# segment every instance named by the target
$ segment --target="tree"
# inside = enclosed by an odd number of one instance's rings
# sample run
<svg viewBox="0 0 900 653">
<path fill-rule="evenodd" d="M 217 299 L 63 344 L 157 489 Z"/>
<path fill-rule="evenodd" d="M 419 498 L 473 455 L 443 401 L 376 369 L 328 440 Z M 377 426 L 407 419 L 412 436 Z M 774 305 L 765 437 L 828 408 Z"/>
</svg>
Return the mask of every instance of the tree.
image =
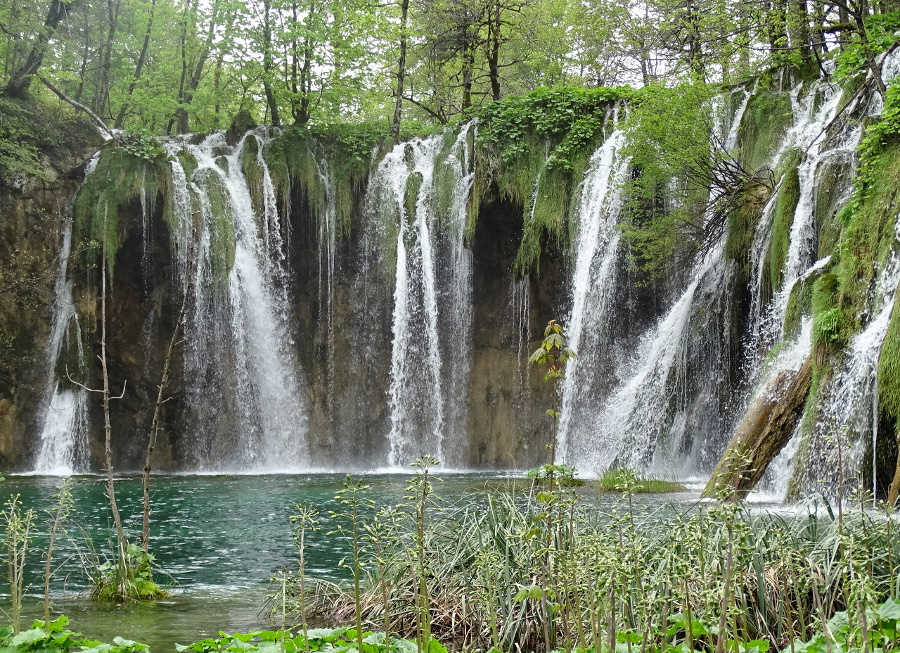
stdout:
<svg viewBox="0 0 900 653">
<path fill-rule="evenodd" d="M 40 68 L 48 49 L 50 41 L 61 24 L 83 0 L 51 0 L 44 23 L 34 36 L 29 54 L 25 60 L 18 63 L 12 71 L 9 80 L 1 93 L 7 97 L 20 98 L 28 91 L 32 78 Z"/>
</svg>

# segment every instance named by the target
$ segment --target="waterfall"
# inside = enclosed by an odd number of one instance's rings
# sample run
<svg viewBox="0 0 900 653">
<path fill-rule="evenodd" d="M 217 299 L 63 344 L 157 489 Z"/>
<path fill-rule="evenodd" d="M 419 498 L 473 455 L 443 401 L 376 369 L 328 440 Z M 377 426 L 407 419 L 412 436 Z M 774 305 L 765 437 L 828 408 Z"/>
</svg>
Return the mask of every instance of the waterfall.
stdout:
<svg viewBox="0 0 900 653">
<path fill-rule="evenodd" d="M 625 141 L 625 133 L 617 128 L 591 158 L 588 170 L 580 187 L 580 196 L 576 212 L 575 266 L 572 281 L 572 308 L 567 321 L 569 346 L 579 356 L 568 363 L 567 375 L 563 383 L 557 455 L 560 461 L 567 461 L 573 420 L 577 423 L 590 418 L 593 397 L 597 394 L 597 375 L 592 373 L 602 362 L 603 350 L 607 341 L 615 280 L 615 265 L 618 259 L 620 232 L 618 227 L 622 200 L 622 188 L 628 174 L 628 161 L 619 153 Z M 583 366 L 586 373 L 579 372 Z"/>
<path fill-rule="evenodd" d="M 290 306 L 286 260 L 287 234 L 279 214 L 272 180 L 262 153 L 269 136 L 262 130 L 247 134 L 236 147 L 229 147 L 220 133 L 211 134 L 196 146 L 186 139 L 170 143 L 174 248 L 178 262 L 176 271 L 184 291 L 191 293 L 192 307 L 186 322 L 185 375 L 194 432 L 192 450 L 187 452 L 202 469 L 263 472 L 290 471 L 310 466 L 306 434 L 305 391 L 292 350 L 294 341 L 288 325 Z M 197 163 L 188 175 L 178 153 Z M 255 158 L 244 151 L 250 144 L 258 147 Z M 257 166 L 251 181 L 244 169 L 251 166 Z"/>
<path fill-rule="evenodd" d="M 748 365 L 745 372 L 756 389 L 749 399 L 748 406 L 781 370 L 796 370 L 811 350 L 811 319 L 804 319 L 800 333 L 789 342 L 785 343 L 774 358 L 767 361 L 765 355 L 775 344 L 784 339 L 785 319 L 791 294 L 795 288 L 826 268 L 831 256 L 816 260 L 817 246 L 816 204 L 820 178 L 826 165 L 845 159 L 852 160 L 862 132 L 857 126 L 844 130 L 839 139 L 827 141 L 825 129 L 833 120 L 839 107 L 841 93 L 832 84 L 821 82 L 808 89 L 801 104 L 800 98 L 803 82 L 789 92 L 794 120 L 772 162 L 773 166 L 793 147 L 803 153 L 798 167 L 799 195 L 790 230 L 787 257 L 783 267 L 781 287 L 766 305 L 762 298 L 765 257 L 770 248 L 776 203 L 783 184 L 778 185 L 763 211 L 751 251 L 752 314 L 748 344 Z M 794 455 L 800 446 L 793 442 L 773 463 L 773 469 L 765 475 L 762 483 L 777 495 L 784 496 Z M 847 182 L 836 202 L 841 206 L 849 199 L 853 184 Z"/>
<path fill-rule="evenodd" d="M 858 128 L 848 130 L 837 143 L 826 143 L 825 128 L 834 118 L 840 104 L 841 93 L 838 88 L 829 83 L 816 83 L 808 90 L 802 104 L 799 98 L 803 85 L 802 81 L 789 92 L 794 118 L 794 122 L 771 161 L 771 167 L 775 167 L 788 151 L 797 148 L 803 156 L 798 167 L 799 195 L 790 230 L 787 258 L 782 271 L 783 275 L 782 284 L 772 301 L 766 304 L 762 301 L 765 257 L 770 248 L 777 200 L 783 184 L 779 183 L 763 211 L 751 250 L 752 316 L 750 343 L 757 356 L 756 364 L 760 363 L 759 356 L 781 338 L 790 295 L 798 280 L 816 260 L 817 237 L 815 219 L 815 205 L 818 178 L 824 164 L 835 159 L 853 156 L 861 134 Z M 848 183 L 844 201 L 848 199 L 852 185 Z"/>
<path fill-rule="evenodd" d="M 58 266 L 54 286 L 54 297 L 48 354 L 47 370 L 39 433 L 39 447 L 32 467 L 35 474 L 66 476 L 87 471 L 87 391 L 59 380 L 57 374 L 58 362 L 65 346 L 77 346 L 79 362 L 84 360 L 79 323 L 73 300 L 73 281 L 67 278 L 72 245 L 72 216 L 70 210 L 63 228 Z M 98 155 L 94 155 L 86 169 L 86 177 L 92 173 L 98 161 Z"/>
<path fill-rule="evenodd" d="M 382 160 L 370 179 L 367 212 L 382 232 L 384 265 L 389 265 L 393 255 L 394 280 L 390 382 L 389 390 L 390 420 L 388 466 L 401 467 L 426 454 L 453 459 L 447 435 L 462 435 L 467 404 L 466 392 L 471 354 L 471 253 L 465 245 L 467 206 L 474 177 L 470 138 L 474 137 L 475 123 L 468 123 L 455 135 L 450 133 L 397 145 Z"/>
<path fill-rule="evenodd" d="M 875 312 L 863 330 L 854 336 L 848 348 L 847 354 L 828 386 L 814 438 L 819 444 L 819 455 L 812 457 L 812 464 L 819 468 L 810 470 L 809 477 L 815 479 L 830 479 L 833 475 L 837 445 L 845 448 L 841 455 L 849 477 L 861 468 L 866 450 L 870 449 L 874 471 L 878 429 L 878 416 L 877 376 L 879 359 L 890 322 L 900 283 L 900 218 L 894 225 L 895 242 L 893 250 L 878 277 L 872 303 Z M 873 472 L 872 493 L 876 496 L 875 477 Z"/>
<path fill-rule="evenodd" d="M 672 406 L 684 407 L 684 393 L 687 359 L 691 341 L 688 326 L 691 322 L 698 288 L 713 284 L 710 294 L 714 299 L 723 294 L 727 279 L 724 261 L 724 241 L 720 242 L 696 264 L 687 287 L 652 329 L 642 337 L 632 358 L 620 361 L 605 353 L 606 359 L 615 369 L 604 378 L 597 376 L 598 361 L 609 338 L 611 300 L 616 294 L 616 266 L 618 235 L 614 227 L 617 220 L 627 162 L 615 157 L 624 137 L 615 131 L 594 156 L 583 186 L 577 222 L 578 230 L 573 281 L 573 306 L 570 318 L 570 344 L 582 358 L 570 367 L 563 389 L 562 460 L 590 472 L 601 471 L 614 464 L 646 468 L 657 454 L 658 443 L 668 431 L 682 431 L 685 415 L 672 413 Z M 741 89 L 743 96 L 722 140 L 728 152 L 736 146 L 739 124 L 750 97 L 750 92 Z M 715 130 L 725 132 L 723 121 L 718 114 L 720 107 L 713 106 Z"/>
</svg>

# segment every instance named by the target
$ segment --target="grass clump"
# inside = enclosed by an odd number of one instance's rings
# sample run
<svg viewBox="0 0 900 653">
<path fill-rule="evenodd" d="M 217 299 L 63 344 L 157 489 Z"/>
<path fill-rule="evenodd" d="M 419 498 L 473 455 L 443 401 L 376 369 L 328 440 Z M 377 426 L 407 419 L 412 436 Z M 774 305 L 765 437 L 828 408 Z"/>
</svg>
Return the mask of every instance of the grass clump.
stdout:
<svg viewBox="0 0 900 653">
<path fill-rule="evenodd" d="M 104 562 L 92 561 L 85 564 L 85 569 L 89 577 L 91 598 L 102 601 L 156 600 L 166 597 L 168 593 L 153 580 L 153 570 L 155 563 L 154 555 L 144 551 L 141 547 L 134 544 L 128 544 L 124 553 Z"/>
<path fill-rule="evenodd" d="M 677 482 L 666 480 L 640 477 L 634 470 L 620 469 L 611 469 L 604 473 L 596 485 L 600 492 L 624 492 L 628 491 L 636 493 L 665 493 L 686 491 L 685 486 Z"/>
</svg>

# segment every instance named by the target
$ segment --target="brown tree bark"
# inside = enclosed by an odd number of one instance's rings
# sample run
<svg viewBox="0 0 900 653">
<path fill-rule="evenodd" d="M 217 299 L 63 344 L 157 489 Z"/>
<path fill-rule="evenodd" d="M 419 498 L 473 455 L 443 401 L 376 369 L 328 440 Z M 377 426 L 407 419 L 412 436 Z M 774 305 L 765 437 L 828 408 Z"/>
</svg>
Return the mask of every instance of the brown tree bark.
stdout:
<svg viewBox="0 0 900 653">
<path fill-rule="evenodd" d="M 409 0 L 402 0 L 401 5 L 400 38 L 400 52 L 398 60 L 396 94 L 393 117 L 391 127 L 391 136 L 394 141 L 399 141 L 399 137 L 402 114 L 402 106 L 405 87 L 407 47 L 407 28 L 408 20 Z"/>
<path fill-rule="evenodd" d="M 135 68 L 135 72 L 127 90 L 127 98 L 131 98 L 141 76 L 149 49 L 149 45 L 153 27 L 157 0 L 151 0 L 150 12 L 141 50 Z M 120 129 L 123 125 L 128 107 L 127 100 L 120 109 L 115 122 L 115 128 Z"/>
<path fill-rule="evenodd" d="M 812 378 L 812 359 L 810 355 L 798 371 L 784 370 L 766 386 L 762 394 L 747 411 L 703 491 L 702 497 L 714 497 L 727 488 L 733 490 L 734 498 L 742 498 L 753 489 L 765 471 L 768 465 L 790 440 L 801 416 Z"/>
</svg>

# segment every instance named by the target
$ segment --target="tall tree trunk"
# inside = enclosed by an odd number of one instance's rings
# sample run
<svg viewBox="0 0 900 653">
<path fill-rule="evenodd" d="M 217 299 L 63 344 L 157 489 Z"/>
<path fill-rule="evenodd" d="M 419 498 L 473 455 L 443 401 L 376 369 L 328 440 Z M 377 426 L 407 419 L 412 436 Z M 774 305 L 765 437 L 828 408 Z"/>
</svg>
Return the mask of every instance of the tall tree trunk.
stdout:
<svg viewBox="0 0 900 653">
<path fill-rule="evenodd" d="M 63 0 L 51 0 L 45 21 L 35 37 L 29 54 L 26 60 L 14 69 L 7 84 L 2 90 L 2 94 L 8 97 L 18 98 L 24 96 L 28 91 L 32 77 L 39 69 L 42 64 L 49 43 L 57 28 L 74 9 L 79 5 L 82 0 L 71 0 L 67 2 Z"/>
<path fill-rule="evenodd" d="M 127 89 L 127 99 L 131 98 L 141 76 L 149 49 L 149 45 L 153 27 L 157 0 L 151 0 L 150 11 L 141 50 L 136 64 L 134 76 Z M 115 122 L 115 128 L 121 128 L 124 122 L 128 106 L 127 100 L 122 105 Z"/>
<path fill-rule="evenodd" d="M 75 93 L 74 98 L 77 102 L 81 102 L 83 95 L 85 85 L 85 81 L 87 77 L 87 67 L 89 62 L 91 50 L 91 42 L 90 19 L 85 11 L 83 28 L 84 30 L 84 45 L 79 74 L 79 83 Z"/>
<path fill-rule="evenodd" d="M 475 53 L 473 45 L 469 39 L 467 33 L 467 39 L 464 46 L 462 68 L 461 72 L 462 82 L 462 95 L 461 110 L 464 111 L 472 106 L 472 95 Z"/>
<path fill-rule="evenodd" d="M 789 31 L 791 43 L 791 47 L 798 50 L 800 54 L 802 62 L 806 64 L 811 62 L 810 41 L 810 31 L 809 18 L 807 6 L 807 0 L 797 0 L 794 4 L 794 10 L 789 19 L 790 26 Z"/>
<path fill-rule="evenodd" d="M 101 117 L 105 114 L 107 105 L 109 101 L 112 55 L 117 29 L 120 6 L 120 0 L 106 0 L 106 10 L 108 23 L 107 36 L 103 51 L 100 69 L 100 78 L 97 96 L 94 103 L 95 111 Z"/>
<path fill-rule="evenodd" d="M 204 70 L 210 54 L 217 25 L 219 6 L 218 0 L 214 0 L 207 34 L 192 74 L 185 85 L 186 72 L 184 68 L 182 74 L 182 90 L 180 95 L 179 106 L 176 110 L 175 118 L 177 122 L 180 133 L 187 133 L 189 129 L 189 115 L 186 109 L 190 104 L 202 78 Z"/>
<path fill-rule="evenodd" d="M 493 4 L 489 8 L 489 30 L 488 43 L 489 47 L 488 56 L 489 75 L 492 93 L 492 98 L 495 102 L 501 99 L 501 91 L 499 67 L 499 57 L 501 41 L 501 9 L 500 0 L 494 0 Z"/>
<path fill-rule="evenodd" d="M 107 325 L 107 252 L 106 240 L 107 222 L 106 214 L 104 214 L 103 228 L 104 232 L 101 259 L 101 351 L 100 357 L 103 385 L 102 389 L 105 441 L 105 469 L 107 477 L 107 494 L 116 530 L 119 564 L 124 568 L 127 545 L 121 519 L 116 500 L 112 457 L 111 436 L 111 425 L 109 405 L 110 399 L 109 377 L 107 363 L 106 329 Z"/>
<path fill-rule="evenodd" d="M 273 90 L 271 81 L 274 68 L 271 17 L 271 0 L 264 0 L 263 43 L 263 82 L 264 90 L 272 124 L 276 126 L 280 126 L 280 117 L 276 98 Z"/>
<path fill-rule="evenodd" d="M 407 47 L 408 39 L 407 31 L 408 21 L 409 0 L 402 0 L 401 5 L 400 30 L 400 50 L 398 59 L 396 81 L 397 79 L 396 94 L 393 116 L 391 127 L 391 136 L 394 141 L 399 141 L 400 128 L 402 117 L 402 106 L 405 87 Z"/>
<path fill-rule="evenodd" d="M 191 10 L 192 4 L 191 0 L 185 0 L 185 4 L 183 18 L 181 23 L 180 44 L 181 66 L 181 71 L 177 98 L 179 103 L 183 102 L 188 76 L 189 65 L 187 53 L 187 40 L 188 24 L 191 17 Z M 183 108 L 179 106 L 176 110 L 175 114 L 170 120 L 166 132 L 171 133 L 175 124 L 181 122 L 179 112 Z"/>
</svg>

